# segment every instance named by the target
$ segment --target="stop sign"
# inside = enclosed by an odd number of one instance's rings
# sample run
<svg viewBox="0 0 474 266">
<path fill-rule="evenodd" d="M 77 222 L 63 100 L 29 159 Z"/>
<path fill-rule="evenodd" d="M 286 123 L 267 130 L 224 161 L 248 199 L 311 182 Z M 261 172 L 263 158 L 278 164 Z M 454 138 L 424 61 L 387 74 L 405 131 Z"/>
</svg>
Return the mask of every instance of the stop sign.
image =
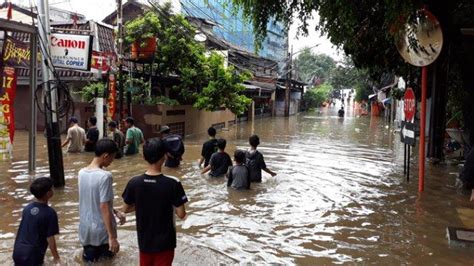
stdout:
<svg viewBox="0 0 474 266">
<path fill-rule="evenodd" d="M 405 119 L 406 121 L 410 121 L 414 118 L 416 110 L 415 109 L 415 105 L 416 101 L 415 99 L 415 95 L 412 89 L 411 88 L 407 88 L 404 95 L 404 109 Z"/>
</svg>

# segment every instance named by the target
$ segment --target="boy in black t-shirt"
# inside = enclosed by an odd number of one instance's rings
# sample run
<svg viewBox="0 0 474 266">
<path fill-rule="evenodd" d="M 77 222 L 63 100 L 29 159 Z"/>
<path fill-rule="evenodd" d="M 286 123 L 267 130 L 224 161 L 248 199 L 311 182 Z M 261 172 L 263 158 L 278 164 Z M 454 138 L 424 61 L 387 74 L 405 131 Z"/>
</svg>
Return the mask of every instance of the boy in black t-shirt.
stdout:
<svg viewBox="0 0 474 266">
<path fill-rule="evenodd" d="M 203 169 L 202 174 L 206 173 L 210 170 L 209 176 L 216 177 L 220 177 L 225 175 L 226 174 L 229 167 L 232 166 L 232 161 L 230 157 L 225 151 L 226 144 L 226 140 L 224 139 L 218 139 L 217 142 L 218 152 L 216 152 L 211 156 L 210 161 L 208 166 Z"/>
<path fill-rule="evenodd" d="M 202 149 L 201 154 L 201 158 L 199 164 L 200 168 L 204 162 L 204 167 L 208 167 L 210 159 L 213 153 L 217 152 L 217 139 L 215 138 L 216 134 L 216 129 L 212 127 L 211 126 L 208 130 L 208 134 L 210 138 L 209 140 L 204 143 Z"/>
<path fill-rule="evenodd" d="M 249 137 L 249 143 L 251 147 L 249 151 L 246 152 L 246 165 L 250 172 L 250 178 L 251 182 L 262 182 L 262 170 L 266 172 L 272 176 L 276 176 L 276 173 L 267 168 L 263 155 L 256 149 L 260 143 L 259 137 L 257 135 L 253 135 Z"/>
<path fill-rule="evenodd" d="M 48 206 L 48 201 L 54 194 L 52 189 L 53 183 L 50 178 L 42 177 L 34 180 L 30 187 L 30 192 L 35 196 L 36 201 L 29 204 L 23 209 L 21 221 L 15 241 L 13 253 L 13 258 L 15 265 L 43 265 L 45 253 L 48 245 L 54 258 L 54 263 L 60 263 L 60 258 L 56 249 L 55 235 L 59 233 L 58 217 L 54 209 Z"/>
<path fill-rule="evenodd" d="M 149 164 L 146 172 L 142 175 L 134 177 L 129 181 L 122 195 L 125 204 L 122 209 L 126 213 L 135 211 L 136 219 L 136 224 L 140 254 L 140 265 L 171 265 L 174 257 L 174 250 L 176 247 L 176 231 L 174 217 L 175 213 L 182 220 L 186 215 L 185 207 L 184 205 L 188 200 L 181 184 L 178 178 L 170 176 L 166 176 L 162 174 L 162 166 L 165 160 L 165 156 L 166 150 L 163 141 L 155 138 L 146 141 L 143 147 L 143 154 L 145 159 Z"/>
<path fill-rule="evenodd" d="M 99 138 L 99 133 L 98 129 L 96 125 L 97 123 L 97 118 L 95 117 L 90 117 L 88 121 L 89 125 L 89 127 L 87 131 L 86 136 L 85 151 L 90 152 L 94 152 L 96 144 Z"/>
</svg>

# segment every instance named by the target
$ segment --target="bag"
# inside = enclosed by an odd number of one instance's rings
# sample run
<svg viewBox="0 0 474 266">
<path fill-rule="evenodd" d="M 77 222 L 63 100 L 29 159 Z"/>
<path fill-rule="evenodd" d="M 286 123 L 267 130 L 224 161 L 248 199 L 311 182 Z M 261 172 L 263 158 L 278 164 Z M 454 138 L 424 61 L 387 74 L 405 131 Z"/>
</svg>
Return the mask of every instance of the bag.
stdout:
<svg viewBox="0 0 474 266">
<path fill-rule="evenodd" d="M 166 149 L 168 153 L 172 156 L 177 159 L 181 158 L 181 157 L 184 153 L 184 145 L 182 141 L 180 136 L 176 135 L 171 135 L 165 138 L 166 145 Z"/>
</svg>

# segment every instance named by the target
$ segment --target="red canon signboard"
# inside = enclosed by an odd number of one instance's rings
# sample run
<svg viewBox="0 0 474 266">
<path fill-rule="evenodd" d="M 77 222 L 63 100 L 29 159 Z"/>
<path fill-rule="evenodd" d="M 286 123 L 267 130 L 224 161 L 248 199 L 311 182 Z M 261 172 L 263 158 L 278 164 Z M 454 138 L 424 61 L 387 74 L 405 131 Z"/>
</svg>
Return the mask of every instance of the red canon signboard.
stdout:
<svg viewBox="0 0 474 266">
<path fill-rule="evenodd" d="M 410 121 L 414 118 L 416 110 L 415 107 L 416 100 L 415 99 L 415 95 L 412 89 L 411 88 L 407 88 L 404 97 L 404 109 L 405 119 L 406 121 Z"/>
</svg>

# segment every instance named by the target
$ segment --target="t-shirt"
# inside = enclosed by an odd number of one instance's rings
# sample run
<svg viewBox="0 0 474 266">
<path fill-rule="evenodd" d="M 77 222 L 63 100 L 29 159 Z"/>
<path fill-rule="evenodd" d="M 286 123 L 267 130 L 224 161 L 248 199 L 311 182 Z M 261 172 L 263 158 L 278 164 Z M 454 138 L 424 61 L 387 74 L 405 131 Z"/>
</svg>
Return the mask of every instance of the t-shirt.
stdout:
<svg viewBox="0 0 474 266">
<path fill-rule="evenodd" d="M 99 137 L 99 132 L 97 128 L 96 127 L 92 127 L 88 129 L 87 134 L 87 138 L 88 142 L 86 142 L 85 147 L 85 151 L 93 152 L 95 151 L 95 147 Z"/>
<path fill-rule="evenodd" d="M 207 141 L 203 144 L 202 149 L 201 156 L 206 159 L 205 160 L 204 163 L 204 167 L 208 166 L 209 164 L 210 159 L 213 153 L 217 152 L 218 151 L 217 144 L 217 139 L 214 138 Z"/>
<path fill-rule="evenodd" d="M 184 154 L 185 150 L 184 144 L 182 140 L 181 136 L 173 134 L 167 136 L 163 138 L 164 145 L 166 152 L 170 154 L 174 158 L 168 157 L 167 158 L 165 164 L 165 166 L 170 167 L 178 167 L 180 164 L 181 159 L 182 161 L 182 155 Z"/>
<path fill-rule="evenodd" d="M 143 134 L 141 130 L 136 127 L 132 127 L 127 130 L 126 135 L 126 139 L 132 141 L 132 143 L 126 145 L 125 152 L 126 155 L 130 155 L 137 154 L 139 151 L 139 146 L 143 138 Z"/>
<path fill-rule="evenodd" d="M 86 140 L 85 130 L 82 128 L 78 126 L 73 126 L 68 129 L 67 133 L 67 137 L 70 141 L 67 150 L 67 152 L 82 152 L 83 150 L 83 146 Z"/>
<path fill-rule="evenodd" d="M 235 189 L 249 189 L 250 187 L 250 175 L 248 169 L 245 165 L 235 165 L 234 167 L 230 167 L 227 174 L 228 181 L 226 186 L 230 186 Z"/>
<path fill-rule="evenodd" d="M 22 217 L 14 245 L 13 258 L 15 265 L 42 265 L 47 247 L 48 247 L 47 238 L 59 234 L 58 218 L 54 209 L 45 204 L 37 202 L 34 202 L 27 205 L 23 210 Z"/>
<path fill-rule="evenodd" d="M 227 172 L 229 167 L 232 166 L 232 161 L 229 155 L 225 152 L 217 152 L 213 154 L 212 155 L 210 161 L 211 170 L 209 174 L 210 176 L 217 177 L 225 175 Z"/>
<path fill-rule="evenodd" d="M 263 155 L 258 151 L 257 150 L 247 151 L 246 154 L 246 165 L 248 168 L 250 172 L 250 178 L 251 182 L 261 182 L 262 180 L 262 175 L 261 170 L 267 168 L 264 159 Z"/>
<path fill-rule="evenodd" d="M 112 202 L 114 197 L 112 183 L 112 175 L 110 172 L 100 169 L 80 169 L 78 181 L 79 189 L 79 240 L 83 246 L 89 245 L 98 246 L 108 243 L 108 234 L 101 215 L 100 204 L 102 203 L 109 202 L 110 216 L 113 218 L 113 206 Z M 112 218 L 113 227 L 116 227 L 115 219 Z"/>
<path fill-rule="evenodd" d="M 167 250 L 173 250 L 176 246 L 176 235 L 174 207 L 179 207 L 186 203 L 188 200 L 181 183 L 176 177 L 166 176 L 162 174 L 155 176 L 144 174 L 132 178 L 128 183 L 122 195 L 123 199 L 126 204 L 135 206 L 136 224 L 139 249 L 142 252 L 159 252 Z"/>
<path fill-rule="evenodd" d="M 119 150 L 117 153 L 115 158 L 121 158 L 123 155 L 123 151 L 125 144 L 125 137 L 123 133 L 119 130 L 115 130 L 113 133 L 113 136 L 112 136 L 115 143 L 116 143 Z"/>
</svg>

